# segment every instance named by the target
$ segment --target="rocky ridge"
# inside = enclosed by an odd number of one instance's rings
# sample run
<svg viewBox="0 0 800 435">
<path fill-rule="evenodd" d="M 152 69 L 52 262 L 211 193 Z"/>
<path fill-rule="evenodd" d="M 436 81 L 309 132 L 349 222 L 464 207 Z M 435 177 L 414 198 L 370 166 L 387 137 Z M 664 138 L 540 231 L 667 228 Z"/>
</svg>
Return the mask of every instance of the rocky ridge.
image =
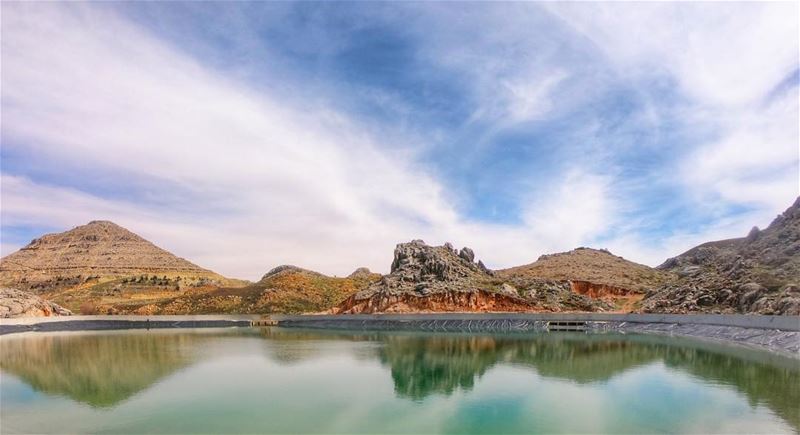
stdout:
<svg viewBox="0 0 800 435">
<path fill-rule="evenodd" d="M 70 316 L 72 312 L 56 304 L 41 298 L 34 294 L 16 289 L 8 288 L 0 288 L 0 318 L 25 317 Z"/>
<path fill-rule="evenodd" d="M 764 230 L 754 227 L 746 237 L 705 243 L 663 263 L 659 269 L 675 273 L 679 278 L 675 281 L 664 285 L 648 293 L 642 303 L 642 312 L 677 313 L 708 312 L 713 313 L 744 313 L 800 315 L 800 196 L 796 201 Z"/>
<path fill-rule="evenodd" d="M 527 281 L 521 289 L 500 279 L 480 261 L 476 262 L 474 253 L 470 248 L 455 249 L 449 243 L 442 246 L 428 246 L 421 239 L 410 242 L 397 245 L 389 274 L 384 276 L 378 281 L 347 299 L 333 311 L 339 313 L 403 312 L 424 311 L 547 311 L 580 310 L 596 311 L 611 308 L 606 304 L 572 292 L 568 284 L 545 280 Z"/>
<path fill-rule="evenodd" d="M 360 267 L 343 279 L 292 266 L 277 266 L 255 283 L 230 280 L 175 256 L 123 228 L 106 221 L 96 221 L 63 233 L 43 236 L 17 252 L 0 260 L 0 286 L 29 290 L 70 309 L 86 314 L 298 313 L 309 312 L 357 313 L 435 311 L 607 311 L 669 313 L 729 313 L 800 314 L 800 198 L 764 230 L 754 228 L 746 237 L 705 243 L 665 262 L 657 270 L 625 260 L 605 250 L 582 248 L 563 253 L 544 255 L 532 264 L 496 271 L 489 270 L 469 248 L 454 249 L 452 245 L 430 246 L 419 240 L 397 245 L 389 274 L 381 275 Z"/>
</svg>

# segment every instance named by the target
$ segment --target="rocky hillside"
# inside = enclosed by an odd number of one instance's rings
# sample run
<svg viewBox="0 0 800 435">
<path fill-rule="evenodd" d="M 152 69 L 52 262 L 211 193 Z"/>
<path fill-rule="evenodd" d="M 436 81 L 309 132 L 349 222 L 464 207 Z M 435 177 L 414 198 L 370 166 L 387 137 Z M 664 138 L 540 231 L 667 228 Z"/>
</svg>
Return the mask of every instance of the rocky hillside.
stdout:
<svg viewBox="0 0 800 435">
<path fill-rule="evenodd" d="M 0 259 L 0 284 L 33 292 L 73 310 L 88 314 L 101 313 L 96 308 L 102 305 L 123 305 L 129 302 L 140 303 L 144 301 L 170 298 L 187 291 L 228 286 L 244 285 L 243 281 L 232 280 L 171 254 L 128 230 L 108 221 L 94 221 L 62 233 L 44 235 L 18 251 Z"/>
<path fill-rule="evenodd" d="M 594 286 L 594 293 L 598 295 L 606 292 L 611 293 L 642 293 L 673 279 L 670 273 L 629 261 L 608 251 L 581 247 L 568 252 L 540 256 L 536 262 L 530 264 L 497 271 L 497 275 L 504 278 L 522 279 L 527 278 L 558 280 L 565 280 L 575 283 L 575 290 L 584 293 L 588 292 L 590 285 Z M 581 283 L 586 283 L 587 291 L 581 291 Z"/>
<path fill-rule="evenodd" d="M 44 290 L 73 283 L 78 284 L 82 280 L 111 278 L 144 275 L 153 275 L 175 277 L 180 276 L 190 280 L 201 280 L 225 282 L 226 278 L 174 255 L 124 228 L 109 221 L 93 221 L 87 224 L 62 233 L 48 234 L 34 240 L 30 244 L 0 260 L 0 282 L 23 285 L 35 291 Z"/>
<path fill-rule="evenodd" d="M 72 314 L 71 311 L 31 293 L 11 288 L 0 288 L 0 318 L 23 317 L 38 317 L 61 316 L 68 316 Z"/>
<path fill-rule="evenodd" d="M 572 292 L 568 283 L 545 280 L 532 280 L 518 288 L 504 281 L 489 270 L 480 261 L 476 262 L 474 252 L 466 247 L 457 252 L 449 243 L 442 246 L 429 246 L 419 239 L 408 243 L 397 244 L 390 273 L 365 289 L 348 298 L 333 311 L 339 313 L 404 312 L 427 311 L 593 311 L 610 309 L 609 304 Z"/>
<path fill-rule="evenodd" d="M 119 314 L 192 314 L 237 313 L 255 314 L 320 312 L 331 309 L 352 295 L 380 279 L 381 275 L 372 273 L 367 268 L 359 268 L 346 278 L 330 277 L 317 272 L 289 265 L 283 265 L 272 269 L 256 283 L 240 287 L 227 287 L 193 290 L 162 300 L 104 306 L 99 309 L 103 312 L 111 312 Z"/>
<path fill-rule="evenodd" d="M 676 273 L 679 278 L 675 283 L 668 283 L 649 293 L 643 301 L 642 311 L 677 313 L 701 312 L 720 313 L 800 314 L 800 197 L 764 230 L 754 227 L 746 237 L 705 243 L 665 262 L 659 269 Z"/>
</svg>

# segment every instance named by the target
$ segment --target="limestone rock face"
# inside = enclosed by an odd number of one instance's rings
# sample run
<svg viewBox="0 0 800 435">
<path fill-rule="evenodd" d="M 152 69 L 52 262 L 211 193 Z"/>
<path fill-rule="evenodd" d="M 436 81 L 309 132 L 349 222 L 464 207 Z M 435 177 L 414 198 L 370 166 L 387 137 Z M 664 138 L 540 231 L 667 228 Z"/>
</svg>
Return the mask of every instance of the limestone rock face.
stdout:
<svg viewBox="0 0 800 435">
<path fill-rule="evenodd" d="M 663 263 L 659 269 L 676 273 L 679 277 L 676 282 L 668 283 L 648 293 L 642 303 L 642 312 L 688 313 L 692 312 L 773 314 L 800 315 L 800 238 L 800 196 L 793 204 L 764 230 L 754 227 L 746 237 L 705 243 Z"/>
<path fill-rule="evenodd" d="M 392 278 L 397 277 L 403 277 L 402 281 L 410 280 L 415 282 L 432 281 L 454 281 L 478 277 L 484 274 L 474 262 L 474 254 L 470 248 L 463 248 L 457 256 L 455 252 L 443 246 L 439 247 L 428 246 L 422 240 L 416 240 L 409 243 L 398 244 L 394 252 L 394 257 L 391 269 Z"/>
<path fill-rule="evenodd" d="M 467 255 L 460 255 L 449 243 L 438 247 L 426 245 L 421 239 L 396 245 L 389 275 L 383 276 L 380 280 L 349 298 L 339 306 L 337 311 L 350 313 L 430 310 L 437 311 L 456 311 L 460 308 L 467 311 L 473 308 L 499 305 L 492 301 L 497 298 L 505 300 L 511 298 L 493 292 L 477 293 L 481 287 L 488 287 L 487 279 L 491 277 L 475 263 L 466 259 Z M 468 253 L 473 251 L 464 248 L 460 253 Z M 504 305 L 515 305 L 515 300 Z M 518 305 L 525 305 L 520 300 Z M 468 293 L 474 293 L 471 297 Z"/>
<path fill-rule="evenodd" d="M 72 314 L 70 311 L 56 304 L 43 299 L 31 293 L 11 288 L 0 288 L 0 318 L 21 317 L 37 317 L 60 316 L 68 316 Z"/>
<path fill-rule="evenodd" d="M 474 261 L 475 255 L 472 249 L 465 247 L 459 252 L 459 257 L 471 263 Z"/>
<path fill-rule="evenodd" d="M 139 236 L 109 221 L 94 221 L 62 233 L 48 234 L 34 240 L 26 246 L 0 260 L 0 283 L 39 292 L 49 290 L 58 286 L 76 286 L 89 277 L 118 277 L 138 275 L 179 276 L 210 281 L 225 282 L 225 278 L 160 248 Z"/>
</svg>

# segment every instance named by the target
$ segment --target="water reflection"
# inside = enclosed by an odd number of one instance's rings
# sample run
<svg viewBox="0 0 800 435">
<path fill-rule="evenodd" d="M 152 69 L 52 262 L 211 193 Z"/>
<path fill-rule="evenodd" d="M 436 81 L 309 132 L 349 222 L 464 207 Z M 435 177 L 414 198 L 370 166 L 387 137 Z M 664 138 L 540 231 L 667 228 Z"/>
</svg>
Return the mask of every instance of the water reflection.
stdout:
<svg viewBox="0 0 800 435">
<path fill-rule="evenodd" d="M 800 431 L 800 361 L 747 349 L 702 343 L 691 340 L 652 336 L 634 336 L 574 333 L 485 335 L 390 333 L 354 333 L 288 330 L 276 328 L 261 333 L 273 340 L 302 340 L 318 342 L 324 340 L 374 341 L 382 345 L 375 348 L 376 357 L 390 369 L 397 396 L 419 401 L 435 394 L 449 395 L 458 390 L 470 391 L 480 377 L 497 364 L 508 364 L 529 367 L 544 377 L 584 384 L 606 381 L 636 367 L 659 362 L 675 370 L 694 376 L 708 383 L 731 386 L 746 396 L 751 406 L 766 405 L 795 428 Z M 282 352 L 280 359 L 300 361 L 307 357 L 322 356 L 322 351 L 318 350 L 312 354 L 294 353 L 290 356 Z"/>
<path fill-rule="evenodd" d="M 628 369 L 658 359 L 658 354 L 649 348 L 635 345 L 623 340 L 594 339 L 585 335 L 573 338 L 555 335 L 527 337 L 494 337 L 490 336 L 466 337 L 385 337 L 386 346 L 381 349 L 380 360 L 390 366 L 397 394 L 415 399 L 422 399 L 434 393 L 450 394 L 457 389 L 470 390 L 476 379 L 499 362 L 532 367 L 542 376 L 569 380 L 579 383 L 585 383 L 605 380 Z"/>
<path fill-rule="evenodd" d="M 432 396 L 448 397 L 458 391 L 469 392 L 494 366 L 509 365 L 523 368 L 542 377 L 579 386 L 601 384 L 638 367 L 660 364 L 706 384 L 732 387 L 747 399 L 751 406 L 765 405 L 795 429 L 800 431 L 800 368 L 797 360 L 778 358 L 765 353 L 659 337 L 573 334 L 568 333 L 489 335 L 341 332 L 270 328 L 258 330 L 92 332 L 76 334 L 33 334 L 0 337 L 0 367 L 4 373 L 13 374 L 37 391 L 62 396 L 97 407 L 112 407 L 185 368 L 244 350 L 230 344 L 232 338 L 241 338 L 260 349 L 259 356 L 286 368 L 338 354 L 364 361 L 377 363 L 390 373 L 395 395 L 407 401 L 422 401 Z M 333 375 L 358 377 L 356 373 L 331 373 Z"/>
<path fill-rule="evenodd" d="M 155 382 L 192 363 L 193 359 L 193 349 L 203 337 L 194 334 L 124 333 L 73 333 L 56 335 L 29 335 L 25 337 L 3 337 L 1 341 L 0 369 L 17 376 L 35 389 L 49 394 L 60 395 L 97 407 L 110 407 L 147 388 Z"/>
</svg>

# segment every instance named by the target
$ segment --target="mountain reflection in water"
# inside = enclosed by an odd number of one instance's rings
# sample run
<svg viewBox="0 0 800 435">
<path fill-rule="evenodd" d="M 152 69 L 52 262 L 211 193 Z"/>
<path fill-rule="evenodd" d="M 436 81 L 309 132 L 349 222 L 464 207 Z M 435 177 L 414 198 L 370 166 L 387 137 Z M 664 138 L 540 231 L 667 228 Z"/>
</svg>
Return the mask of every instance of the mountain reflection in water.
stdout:
<svg viewBox="0 0 800 435">
<path fill-rule="evenodd" d="M 36 390 L 51 394 L 66 396 L 74 400 L 98 407 L 112 406 L 145 389 L 159 380 L 192 363 L 192 347 L 198 344 L 197 336 L 190 334 L 105 334 L 87 333 L 89 334 L 33 335 L 22 337 L 5 337 L 1 340 L 0 369 L 18 376 Z"/>
<path fill-rule="evenodd" d="M 708 384 L 732 387 L 746 397 L 751 406 L 764 405 L 794 428 L 800 431 L 800 368 L 797 361 L 760 352 L 661 337 L 609 335 L 590 335 L 577 333 L 482 335 L 450 334 L 342 332 L 268 328 L 264 329 L 101 332 L 50 334 L 29 334 L 1 337 L 0 367 L 4 373 L 12 374 L 34 389 L 49 395 L 63 396 L 96 407 L 112 407 L 180 371 L 204 361 L 209 361 L 237 352 L 227 342 L 234 338 L 263 343 L 261 357 L 288 368 L 339 352 L 360 360 L 378 362 L 390 372 L 396 396 L 417 402 L 438 395 L 447 397 L 458 391 L 470 392 L 477 381 L 495 366 L 508 365 L 533 371 L 542 377 L 583 385 L 603 383 L 637 367 L 659 364 Z M 351 346 L 355 342 L 365 346 Z"/>
<path fill-rule="evenodd" d="M 560 333 L 487 335 L 404 333 L 351 333 L 308 331 L 292 331 L 276 328 L 262 333 L 273 340 L 316 340 L 325 339 L 375 341 L 382 344 L 376 351 L 379 361 L 390 368 L 397 396 L 421 400 L 433 394 L 449 395 L 459 389 L 468 391 L 482 375 L 499 363 L 532 368 L 541 376 L 584 384 L 606 381 L 635 367 L 660 362 L 672 369 L 689 374 L 710 383 L 731 386 L 746 396 L 752 406 L 764 404 L 800 431 L 800 361 L 770 355 L 763 352 L 735 347 L 711 346 L 688 340 L 654 336 L 605 334 Z M 300 355 L 280 355 L 283 359 L 302 360 Z"/>
</svg>

